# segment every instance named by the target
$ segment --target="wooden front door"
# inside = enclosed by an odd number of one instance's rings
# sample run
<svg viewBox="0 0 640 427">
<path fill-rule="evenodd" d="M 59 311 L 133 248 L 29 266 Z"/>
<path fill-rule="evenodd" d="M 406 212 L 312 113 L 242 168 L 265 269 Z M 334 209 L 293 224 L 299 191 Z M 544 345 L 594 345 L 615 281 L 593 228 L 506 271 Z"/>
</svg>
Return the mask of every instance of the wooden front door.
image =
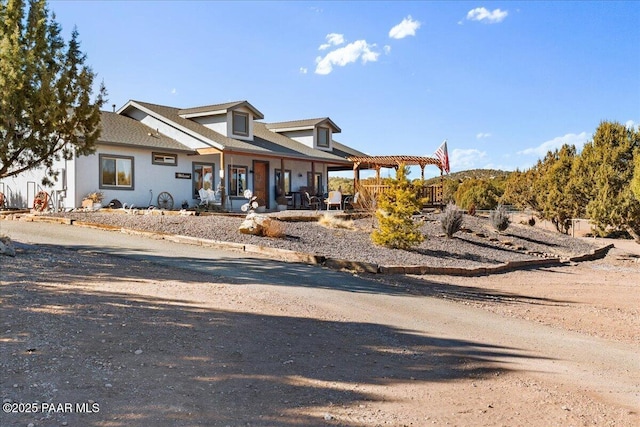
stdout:
<svg viewBox="0 0 640 427">
<path fill-rule="evenodd" d="M 264 206 L 269 209 L 269 162 L 263 161 L 253 161 L 253 193 L 257 200 L 259 206 Z"/>
</svg>

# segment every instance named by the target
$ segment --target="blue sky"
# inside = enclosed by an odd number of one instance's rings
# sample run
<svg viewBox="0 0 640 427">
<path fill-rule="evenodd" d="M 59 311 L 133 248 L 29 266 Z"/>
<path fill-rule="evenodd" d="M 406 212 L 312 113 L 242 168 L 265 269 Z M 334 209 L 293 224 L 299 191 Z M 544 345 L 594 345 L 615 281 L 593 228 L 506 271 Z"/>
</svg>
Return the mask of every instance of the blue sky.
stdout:
<svg viewBox="0 0 640 427">
<path fill-rule="evenodd" d="M 640 1 L 503 2 L 324 2 L 50 1 L 66 40 L 76 25 L 87 60 L 109 91 L 108 109 L 132 99 L 184 108 L 247 99 L 271 122 L 328 116 L 343 130 L 334 139 L 372 155 L 410 154 L 431 156 L 443 140 L 447 139 L 452 172 L 471 168 L 522 169 L 530 167 L 549 150 L 568 142 L 582 147 L 603 119 L 637 126 L 640 122 Z M 426 174 L 432 176 L 440 171 L 427 168 Z"/>
</svg>

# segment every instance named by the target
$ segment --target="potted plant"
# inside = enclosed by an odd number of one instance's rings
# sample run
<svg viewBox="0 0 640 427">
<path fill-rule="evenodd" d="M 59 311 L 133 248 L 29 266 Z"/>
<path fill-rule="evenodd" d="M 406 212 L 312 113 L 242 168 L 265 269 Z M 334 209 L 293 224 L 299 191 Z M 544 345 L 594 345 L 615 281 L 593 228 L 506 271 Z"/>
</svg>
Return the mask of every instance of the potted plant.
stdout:
<svg viewBox="0 0 640 427">
<path fill-rule="evenodd" d="M 101 208 L 102 206 L 101 204 L 104 197 L 103 193 L 99 191 L 95 191 L 90 193 L 83 198 L 82 205 L 83 208 L 88 208 L 96 210 Z"/>
</svg>

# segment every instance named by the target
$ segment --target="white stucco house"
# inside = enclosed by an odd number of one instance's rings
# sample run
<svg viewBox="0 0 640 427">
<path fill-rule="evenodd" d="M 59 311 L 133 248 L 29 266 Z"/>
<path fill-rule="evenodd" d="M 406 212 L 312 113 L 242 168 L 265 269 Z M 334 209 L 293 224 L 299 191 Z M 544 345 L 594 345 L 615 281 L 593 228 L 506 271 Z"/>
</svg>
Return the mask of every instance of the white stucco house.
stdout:
<svg viewBox="0 0 640 427">
<path fill-rule="evenodd" d="M 58 181 L 53 188 L 41 187 L 42 170 L 34 170 L 0 180 L 0 192 L 4 193 L 7 206 L 24 208 L 32 206 L 35 194 L 43 190 L 48 192 L 55 207 L 59 209 L 79 208 L 86 194 L 97 191 L 103 192 L 105 205 L 115 199 L 123 203 L 140 207 L 156 205 L 157 195 L 164 191 L 171 194 L 177 209 L 185 202 L 190 206 L 199 204 L 199 189 L 216 189 L 223 185 L 227 207 L 236 210 L 244 203 L 243 190 L 251 189 L 261 205 L 274 210 L 280 187 L 289 195 L 306 191 L 317 194 L 326 192 L 329 170 L 352 170 L 352 164 L 346 157 L 364 154 L 334 140 L 333 136 L 342 130 L 330 119 L 325 118 L 265 124 L 263 114 L 247 101 L 241 101 L 184 109 L 131 100 L 115 112 L 102 112 L 102 132 L 94 154 L 58 162 L 55 167 L 61 172 Z"/>
</svg>

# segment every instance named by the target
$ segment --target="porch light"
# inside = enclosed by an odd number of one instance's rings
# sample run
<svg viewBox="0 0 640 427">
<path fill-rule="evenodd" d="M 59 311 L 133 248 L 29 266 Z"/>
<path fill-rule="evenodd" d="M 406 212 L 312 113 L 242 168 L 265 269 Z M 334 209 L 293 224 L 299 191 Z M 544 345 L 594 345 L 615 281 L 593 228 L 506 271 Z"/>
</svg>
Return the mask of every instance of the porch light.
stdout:
<svg viewBox="0 0 640 427">
<path fill-rule="evenodd" d="M 224 169 L 221 168 L 219 171 L 219 173 L 220 179 L 224 179 Z"/>
</svg>

